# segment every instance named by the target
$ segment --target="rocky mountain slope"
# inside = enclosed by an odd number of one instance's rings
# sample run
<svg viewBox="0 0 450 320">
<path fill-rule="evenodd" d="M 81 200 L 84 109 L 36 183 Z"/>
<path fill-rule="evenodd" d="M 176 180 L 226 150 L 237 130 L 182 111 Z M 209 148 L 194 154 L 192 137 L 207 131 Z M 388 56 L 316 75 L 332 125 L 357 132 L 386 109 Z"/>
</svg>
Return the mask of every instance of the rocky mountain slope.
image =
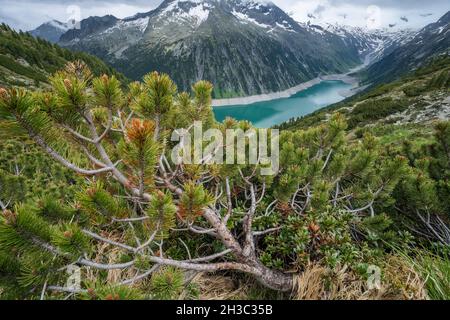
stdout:
<svg viewBox="0 0 450 320">
<path fill-rule="evenodd" d="M 360 54 L 357 47 L 348 44 L 340 37 L 330 32 L 325 31 L 326 37 L 305 28 L 272 3 L 249 0 L 166 0 L 155 10 L 124 19 L 117 19 L 111 16 L 103 17 L 94 17 L 81 21 L 81 30 L 70 30 L 62 36 L 60 42 L 63 46 L 73 49 L 86 51 L 104 59 L 131 78 L 138 79 L 151 70 L 157 70 L 169 73 L 183 90 L 189 89 L 192 83 L 200 79 L 205 79 L 215 83 L 214 97 L 242 96 L 283 90 L 313 78 L 320 74 L 344 72 L 360 63 Z"/>
<path fill-rule="evenodd" d="M 432 58 L 441 55 L 450 55 L 450 11 L 437 21 L 427 26 L 421 30 L 411 39 L 391 52 L 382 59 L 369 67 L 365 75 L 366 82 L 373 83 L 389 82 L 421 66 Z"/>
<path fill-rule="evenodd" d="M 413 38 L 418 31 L 414 29 L 400 29 L 395 31 L 384 28 L 382 29 L 371 29 L 360 27 L 356 27 L 345 25 L 326 23 L 312 23 L 309 21 L 306 23 L 299 23 L 312 32 L 320 33 L 327 41 L 330 33 L 338 36 L 344 41 L 346 45 L 357 49 L 360 56 L 364 58 L 366 64 L 372 64 L 380 60 L 399 47 L 403 45 Z"/>
</svg>

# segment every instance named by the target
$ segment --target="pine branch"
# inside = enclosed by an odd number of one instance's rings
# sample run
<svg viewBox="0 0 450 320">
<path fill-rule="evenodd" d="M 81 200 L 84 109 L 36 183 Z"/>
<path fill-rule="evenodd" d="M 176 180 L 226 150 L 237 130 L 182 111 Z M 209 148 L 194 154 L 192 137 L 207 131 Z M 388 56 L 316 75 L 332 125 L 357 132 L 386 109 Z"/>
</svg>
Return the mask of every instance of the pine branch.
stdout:
<svg viewBox="0 0 450 320">
<path fill-rule="evenodd" d="M 255 256 L 256 253 L 255 250 L 254 238 L 252 228 L 252 224 L 256 209 L 256 200 L 254 186 L 253 184 L 250 184 L 251 206 L 244 218 L 243 223 L 243 227 L 245 235 L 245 242 L 244 246 L 243 251 L 244 256 Z"/>
<path fill-rule="evenodd" d="M 85 175 L 97 175 L 103 173 L 112 171 L 116 165 L 113 164 L 109 167 L 105 167 L 100 169 L 90 170 L 84 169 L 77 166 L 72 163 L 63 157 L 57 152 L 49 146 L 46 143 L 42 138 L 42 137 L 34 133 L 30 132 L 30 135 L 35 142 L 40 146 L 52 157 L 60 163 L 67 168 L 72 170 L 80 174 Z"/>
</svg>

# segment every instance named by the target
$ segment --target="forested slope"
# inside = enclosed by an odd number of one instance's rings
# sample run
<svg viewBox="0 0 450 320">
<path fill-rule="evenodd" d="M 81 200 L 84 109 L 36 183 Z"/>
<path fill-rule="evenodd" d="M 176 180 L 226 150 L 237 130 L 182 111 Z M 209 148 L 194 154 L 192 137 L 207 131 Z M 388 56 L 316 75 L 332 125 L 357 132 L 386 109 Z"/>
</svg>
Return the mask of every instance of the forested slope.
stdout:
<svg viewBox="0 0 450 320">
<path fill-rule="evenodd" d="M 114 75 L 125 82 L 126 78 L 114 70 L 99 59 L 91 55 L 80 52 L 73 52 L 62 48 L 43 39 L 37 39 L 27 33 L 13 31 L 6 23 L 0 26 L 0 86 L 46 87 L 48 87 L 48 76 L 60 69 L 68 62 L 78 59 L 85 61 L 95 75 L 107 74 Z"/>
</svg>

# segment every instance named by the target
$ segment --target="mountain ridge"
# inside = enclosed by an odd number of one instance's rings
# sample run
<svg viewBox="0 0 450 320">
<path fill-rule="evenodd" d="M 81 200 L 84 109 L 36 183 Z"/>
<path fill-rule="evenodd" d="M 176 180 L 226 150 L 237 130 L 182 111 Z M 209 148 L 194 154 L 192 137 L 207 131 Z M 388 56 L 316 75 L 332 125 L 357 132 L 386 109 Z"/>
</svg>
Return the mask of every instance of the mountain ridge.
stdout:
<svg viewBox="0 0 450 320">
<path fill-rule="evenodd" d="M 356 49 L 347 45 L 338 37 L 330 33 L 327 40 L 313 34 L 297 23 L 273 3 L 252 1 L 193 0 L 189 1 L 166 0 L 157 8 L 152 11 L 117 21 L 109 28 L 103 28 L 100 20 L 98 30 L 83 29 L 87 22 L 81 21 L 81 32 L 67 32 L 61 39 L 61 45 L 72 49 L 85 51 L 94 54 L 107 61 L 131 78 L 138 79 L 148 71 L 156 70 L 168 73 L 183 90 L 188 90 L 195 81 L 203 79 L 213 82 L 216 86 L 215 97 L 243 96 L 284 90 L 322 74 L 344 72 L 360 63 L 360 58 Z M 148 21 L 147 28 L 141 27 Z M 84 35 L 77 38 L 76 34 Z"/>
<path fill-rule="evenodd" d="M 283 91 L 325 74 L 345 73 L 359 64 L 374 65 L 416 36 L 417 30 L 405 29 L 394 31 L 383 29 L 372 30 L 335 24 L 305 23 L 296 21 L 271 2 L 248 0 L 165 0 L 154 10 L 119 19 L 111 15 L 90 17 L 81 21 L 79 29 L 71 29 L 61 35 L 59 44 L 72 50 L 83 51 L 96 55 L 130 78 L 138 81 L 145 73 L 154 70 L 168 73 L 182 90 L 189 90 L 191 85 L 202 78 L 215 84 L 214 98 L 225 98 L 249 96 Z"/>
<path fill-rule="evenodd" d="M 72 24 L 70 22 L 64 23 L 57 20 L 51 20 L 42 24 L 35 29 L 28 32 L 34 36 L 34 37 L 38 37 L 46 40 L 53 43 L 57 43 L 62 35 L 66 33 L 70 28 Z"/>
</svg>

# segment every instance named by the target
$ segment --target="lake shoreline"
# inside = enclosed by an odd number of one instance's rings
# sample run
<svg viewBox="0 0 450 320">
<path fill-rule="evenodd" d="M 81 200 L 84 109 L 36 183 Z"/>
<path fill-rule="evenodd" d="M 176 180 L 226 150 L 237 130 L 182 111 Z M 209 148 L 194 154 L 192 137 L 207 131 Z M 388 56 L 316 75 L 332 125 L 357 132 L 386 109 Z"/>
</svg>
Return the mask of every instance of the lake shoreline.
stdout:
<svg viewBox="0 0 450 320">
<path fill-rule="evenodd" d="M 353 85 L 342 81 L 331 81 L 327 80 L 319 83 L 299 93 L 287 98 L 276 99 L 268 101 L 258 102 L 247 105 L 238 105 L 218 107 L 214 107 L 213 110 L 216 120 L 220 122 L 229 117 L 239 120 L 246 120 L 252 123 L 255 127 L 262 128 L 268 128 L 286 121 L 292 118 L 296 118 L 314 112 L 319 109 L 343 100 L 346 93 L 352 89 Z"/>
<path fill-rule="evenodd" d="M 354 85 L 351 89 L 342 93 L 343 97 L 347 97 L 352 95 L 358 91 L 359 82 L 358 78 L 349 75 L 364 66 L 364 64 L 353 69 L 349 72 L 344 74 L 339 74 L 323 75 L 302 83 L 298 85 L 282 91 L 264 94 L 241 97 L 222 99 L 212 99 L 212 107 L 222 107 L 234 105 L 246 105 L 283 98 L 288 98 L 300 92 L 308 89 L 315 85 L 319 84 L 324 81 L 341 81 L 347 84 Z"/>
</svg>

